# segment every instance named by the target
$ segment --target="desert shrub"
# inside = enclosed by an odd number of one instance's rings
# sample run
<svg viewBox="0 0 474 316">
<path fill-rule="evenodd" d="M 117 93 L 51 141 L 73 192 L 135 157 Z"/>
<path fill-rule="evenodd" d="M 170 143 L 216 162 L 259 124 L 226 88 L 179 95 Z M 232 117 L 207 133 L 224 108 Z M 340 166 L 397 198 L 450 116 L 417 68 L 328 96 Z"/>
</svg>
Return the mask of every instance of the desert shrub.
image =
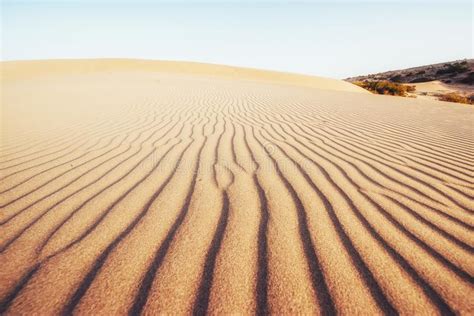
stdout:
<svg viewBox="0 0 474 316">
<path fill-rule="evenodd" d="M 390 81 L 395 82 L 402 82 L 402 77 L 399 73 L 398 75 L 396 75 L 390 78 Z"/>
<path fill-rule="evenodd" d="M 430 77 L 418 77 L 420 78 L 416 78 L 410 81 L 410 83 L 418 83 L 427 82 L 435 80 L 434 78 Z"/>
<path fill-rule="evenodd" d="M 416 88 L 414 85 L 405 85 L 407 93 L 408 92 L 415 92 Z"/>
<path fill-rule="evenodd" d="M 454 92 L 450 93 L 444 94 L 441 95 L 438 95 L 438 99 L 442 101 L 451 102 L 461 103 L 466 104 L 473 104 L 472 100 L 469 98 Z"/>
<path fill-rule="evenodd" d="M 391 95 L 402 96 L 407 96 L 407 93 L 415 91 L 415 86 L 410 86 L 392 82 L 386 81 L 361 81 L 353 83 L 365 89 L 377 94 Z"/>
<path fill-rule="evenodd" d="M 468 68 L 467 63 L 465 64 L 461 62 L 457 62 L 457 63 L 450 64 L 449 68 L 451 68 L 455 70 L 456 72 L 460 73 L 465 72 L 469 70 L 469 66 Z"/>
<path fill-rule="evenodd" d="M 450 74 L 455 73 L 454 69 L 450 68 L 445 68 L 447 69 L 440 69 L 436 71 L 436 74 L 439 75 Z"/>
<path fill-rule="evenodd" d="M 465 84 L 474 85 L 474 72 L 471 72 L 467 74 L 466 77 L 462 78 L 459 82 Z"/>
<path fill-rule="evenodd" d="M 464 64 L 459 62 L 459 63 L 446 64 L 442 65 L 445 67 L 436 71 L 436 74 L 440 75 L 447 74 L 452 74 L 461 73 L 465 72 L 469 70 L 467 63 Z"/>
<path fill-rule="evenodd" d="M 450 65 L 448 68 L 454 69 L 454 71 L 458 73 L 462 73 L 468 71 L 469 69 L 469 68 L 467 64 L 459 63 L 460 62 L 451 64 Z"/>
</svg>

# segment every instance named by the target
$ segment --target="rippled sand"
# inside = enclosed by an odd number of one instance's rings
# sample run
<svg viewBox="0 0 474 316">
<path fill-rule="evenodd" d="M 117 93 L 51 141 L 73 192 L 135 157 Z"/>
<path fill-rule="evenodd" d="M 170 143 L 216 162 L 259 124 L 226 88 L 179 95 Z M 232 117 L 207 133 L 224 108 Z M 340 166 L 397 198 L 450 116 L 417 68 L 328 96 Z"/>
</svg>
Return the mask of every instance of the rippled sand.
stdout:
<svg viewBox="0 0 474 316">
<path fill-rule="evenodd" d="M 398 312 L 404 314 L 473 313 L 474 235 L 474 107 L 436 101 L 373 95 L 348 83 L 336 80 L 204 64 L 121 60 L 2 62 L 2 119 L 0 165 L 0 314 L 143 314 L 313 313 L 374 314 Z"/>
</svg>

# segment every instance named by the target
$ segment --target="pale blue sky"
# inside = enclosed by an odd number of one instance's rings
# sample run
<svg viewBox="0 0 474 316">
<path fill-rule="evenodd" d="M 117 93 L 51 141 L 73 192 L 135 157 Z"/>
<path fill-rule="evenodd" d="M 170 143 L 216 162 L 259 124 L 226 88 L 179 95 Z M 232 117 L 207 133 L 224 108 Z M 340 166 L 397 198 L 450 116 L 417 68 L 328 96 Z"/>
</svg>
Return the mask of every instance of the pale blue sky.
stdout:
<svg viewBox="0 0 474 316">
<path fill-rule="evenodd" d="M 202 2 L 197 0 L 161 1 L 64 0 L 60 1 L 2 0 L 2 60 L 66 58 L 110 58 L 115 57 L 196 61 L 296 72 L 337 78 L 465 58 L 473 58 L 473 11 L 472 2 L 414 0 L 382 1 L 285 1 L 279 0 Z"/>
</svg>

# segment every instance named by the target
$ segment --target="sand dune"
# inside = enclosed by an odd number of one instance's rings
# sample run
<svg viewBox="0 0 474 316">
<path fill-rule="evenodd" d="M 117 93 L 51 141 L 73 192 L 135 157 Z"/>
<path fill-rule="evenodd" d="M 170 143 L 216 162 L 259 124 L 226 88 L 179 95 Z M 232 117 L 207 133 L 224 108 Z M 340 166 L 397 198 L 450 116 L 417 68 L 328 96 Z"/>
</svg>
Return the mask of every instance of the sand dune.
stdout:
<svg viewBox="0 0 474 316">
<path fill-rule="evenodd" d="M 221 65 L 192 62 L 164 61 L 154 61 L 127 59 L 91 59 L 89 60 L 58 60 L 7 62 L 2 63 L 2 68 L 4 75 L 9 80 L 24 80 L 29 78 L 48 77 L 69 74 L 80 75 L 103 73 L 110 73 L 124 72 L 131 73 L 154 72 L 216 77 L 236 80 L 249 79 L 255 81 L 262 81 L 311 87 L 321 89 L 367 93 L 364 89 L 347 83 L 340 80 L 311 76 L 289 73 Z"/>
<path fill-rule="evenodd" d="M 408 314 L 473 314 L 474 229 L 474 109 L 468 106 L 435 101 L 373 95 L 344 81 L 205 64 L 119 60 L 7 62 L 2 64 L 2 122 L 0 164 L 0 312 L 8 315 L 73 313 L 82 314 L 190 314 L 319 313 L 364 314 L 397 313 Z"/>
</svg>

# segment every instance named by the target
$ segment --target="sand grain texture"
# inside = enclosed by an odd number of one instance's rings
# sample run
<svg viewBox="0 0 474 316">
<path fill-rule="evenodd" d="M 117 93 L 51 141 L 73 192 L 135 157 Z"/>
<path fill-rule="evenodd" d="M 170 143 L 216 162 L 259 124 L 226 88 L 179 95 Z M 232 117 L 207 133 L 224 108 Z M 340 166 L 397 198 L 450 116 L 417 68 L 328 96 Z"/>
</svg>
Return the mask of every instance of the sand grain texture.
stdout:
<svg viewBox="0 0 474 316">
<path fill-rule="evenodd" d="M 474 236 L 474 107 L 435 101 L 372 95 L 349 83 L 336 80 L 240 68 L 192 63 L 121 60 L 2 62 L 2 116 L 0 166 L 0 313 L 8 315 L 73 313 L 80 314 L 256 314 L 334 314 L 437 314 L 473 314 Z"/>
</svg>

